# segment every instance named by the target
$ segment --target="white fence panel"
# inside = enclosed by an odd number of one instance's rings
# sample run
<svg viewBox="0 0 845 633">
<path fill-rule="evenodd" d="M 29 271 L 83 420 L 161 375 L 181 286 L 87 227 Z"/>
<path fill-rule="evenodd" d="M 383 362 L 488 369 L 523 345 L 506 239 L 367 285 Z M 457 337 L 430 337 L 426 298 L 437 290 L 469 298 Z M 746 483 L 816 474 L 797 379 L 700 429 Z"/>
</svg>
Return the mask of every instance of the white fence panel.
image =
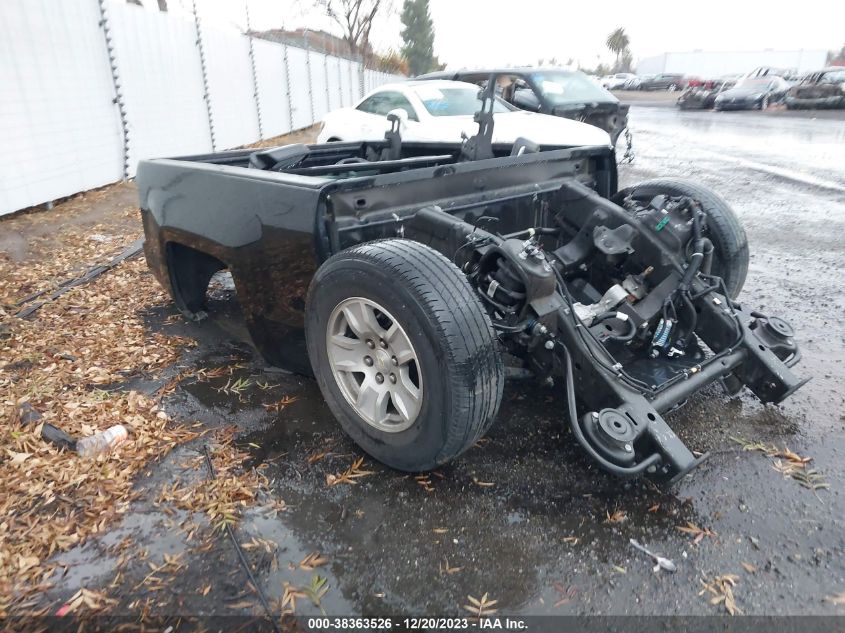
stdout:
<svg viewBox="0 0 845 633">
<path fill-rule="evenodd" d="M 254 88 L 249 52 L 249 43 L 246 37 L 234 31 L 224 31 L 203 22 L 201 28 L 214 133 L 217 150 L 228 149 L 259 140 L 257 110 L 253 94 Z"/>
<path fill-rule="evenodd" d="M 121 179 L 123 168 L 123 143 L 103 33 L 99 26 L 100 18 L 97 2 L 69 2 L 65 0 L 1 0 L 0 5 L 0 95 L 0 215 Z"/>
<path fill-rule="evenodd" d="M 351 80 L 350 89 L 354 102 L 357 102 L 363 96 L 361 88 L 361 65 L 357 62 L 350 62 L 350 78 Z"/>
<path fill-rule="evenodd" d="M 0 215 L 134 176 L 139 159 L 207 152 L 217 150 L 240 146 L 313 125 L 331 110 L 354 105 L 365 93 L 386 82 L 402 78 L 371 70 L 364 71 L 359 62 L 254 38 L 252 60 L 248 38 L 236 30 L 214 25 L 207 0 L 200 0 L 199 47 L 196 21 L 192 15 L 159 12 L 117 0 L 103 0 L 107 20 L 101 25 L 100 0 L 0 0 L 0 208 Z M 212 125 L 204 96 L 208 90 Z M 121 96 L 116 101 L 115 80 Z"/>
<path fill-rule="evenodd" d="M 196 31 L 194 21 L 142 9 L 136 5 L 109 3 L 109 9 L 121 86 L 128 118 L 130 175 L 135 175 L 138 160 L 152 157 L 173 156 L 212 151 L 207 109 L 204 102 L 200 56 L 196 43 Z"/>
<path fill-rule="evenodd" d="M 284 46 L 254 38 L 253 43 L 255 57 L 256 73 L 258 80 L 258 94 L 261 111 L 263 134 L 265 138 L 271 138 L 291 131 L 290 118 L 284 57 Z"/>
<path fill-rule="evenodd" d="M 290 82 L 291 98 L 293 106 L 293 129 L 299 129 L 307 127 L 313 123 L 311 98 L 309 94 L 309 87 L 308 64 L 305 50 L 293 47 L 288 47 L 288 55 L 290 74 Z"/>
<path fill-rule="evenodd" d="M 343 107 L 349 107 L 353 105 L 354 101 L 351 89 L 351 73 L 350 62 L 344 59 L 339 59 L 338 62 L 339 77 L 337 87 Z"/>
<path fill-rule="evenodd" d="M 341 108 L 343 107 L 342 93 L 340 89 L 339 59 L 331 56 L 326 56 L 326 67 L 327 87 L 331 88 L 327 90 L 328 108 L 329 111 Z"/>
<path fill-rule="evenodd" d="M 326 70 L 325 55 L 311 51 L 310 53 L 310 66 L 312 77 L 312 89 L 313 93 L 312 97 L 314 105 L 314 121 L 318 121 L 322 119 L 329 110 L 328 103 L 328 96 L 327 91 L 328 87 Z"/>
</svg>

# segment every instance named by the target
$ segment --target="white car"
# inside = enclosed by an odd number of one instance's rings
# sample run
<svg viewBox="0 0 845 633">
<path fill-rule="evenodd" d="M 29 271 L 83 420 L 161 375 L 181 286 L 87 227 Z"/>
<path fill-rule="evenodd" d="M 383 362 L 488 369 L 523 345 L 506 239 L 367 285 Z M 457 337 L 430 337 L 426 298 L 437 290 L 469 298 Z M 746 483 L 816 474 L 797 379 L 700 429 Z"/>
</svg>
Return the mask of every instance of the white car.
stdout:
<svg viewBox="0 0 845 633">
<path fill-rule="evenodd" d="M 384 85 L 368 94 L 354 108 L 346 108 L 327 113 L 316 142 L 381 140 L 391 124 L 385 115 L 393 113 L 400 117 L 400 135 L 404 141 L 419 142 L 460 142 L 462 134 L 472 137 L 479 129 L 472 116 L 480 109 L 479 89 L 477 85 L 465 82 L 428 80 L 407 82 Z M 493 143 L 512 144 L 521 136 L 540 145 L 565 146 L 611 146 L 610 136 L 604 130 L 588 124 L 564 118 L 519 110 L 497 97 L 493 112 L 494 120 Z"/>
<path fill-rule="evenodd" d="M 636 78 L 636 75 L 632 73 L 618 73 L 606 76 L 602 78 L 601 83 L 604 88 L 611 90 L 622 89 L 626 84 L 628 82 Z"/>
</svg>

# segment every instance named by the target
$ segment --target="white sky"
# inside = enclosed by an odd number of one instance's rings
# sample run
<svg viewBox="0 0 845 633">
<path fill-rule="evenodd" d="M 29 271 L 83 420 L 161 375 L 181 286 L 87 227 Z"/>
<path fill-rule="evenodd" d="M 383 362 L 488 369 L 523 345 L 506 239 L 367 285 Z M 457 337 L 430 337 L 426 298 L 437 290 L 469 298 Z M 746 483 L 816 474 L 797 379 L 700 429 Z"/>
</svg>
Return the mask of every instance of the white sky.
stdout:
<svg viewBox="0 0 845 633">
<path fill-rule="evenodd" d="M 635 60 L 669 51 L 707 50 L 712 51 L 754 50 L 839 49 L 845 42 L 845 0 L 817 0 L 754 2 L 746 0 L 696 0 L 689 2 L 662 0 L 590 0 L 583 2 L 544 0 L 429 0 L 435 27 L 435 53 L 450 67 L 534 64 L 541 58 L 556 57 L 559 63 L 565 63 L 570 57 L 588 67 L 614 59 L 604 46 L 607 34 L 617 26 L 623 26 L 628 34 Z M 312 8 L 314 3 L 308 0 L 248 0 L 252 27 L 257 29 L 306 27 L 338 32 L 331 22 Z M 204 14 L 221 22 L 244 27 L 244 0 L 197 0 Z M 372 37 L 374 46 L 381 50 L 400 47 L 400 25 L 398 14 L 403 0 L 393 0 L 393 14 L 377 23 Z M 189 9 L 192 0 L 168 0 L 177 11 L 180 4 Z M 155 0 L 144 0 L 145 5 L 155 5 Z"/>
</svg>

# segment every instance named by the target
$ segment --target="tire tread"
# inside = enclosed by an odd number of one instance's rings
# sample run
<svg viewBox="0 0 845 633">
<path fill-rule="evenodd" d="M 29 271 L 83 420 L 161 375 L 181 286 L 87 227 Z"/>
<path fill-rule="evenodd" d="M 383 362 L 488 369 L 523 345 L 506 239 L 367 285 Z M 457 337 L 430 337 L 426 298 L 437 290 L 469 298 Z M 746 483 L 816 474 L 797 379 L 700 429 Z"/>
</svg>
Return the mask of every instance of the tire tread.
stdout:
<svg viewBox="0 0 845 633">
<path fill-rule="evenodd" d="M 410 291 L 423 307 L 423 311 L 443 341 L 452 384 L 450 409 L 453 413 L 446 422 L 446 440 L 435 459 L 437 465 L 444 463 L 462 453 L 483 436 L 490 426 L 500 406 L 504 382 L 504 367 L 490 319 L 464 274 L 442 254 L 419 242 L 405 239 L 386 239 L 361 244 L 341 252 L 328 261 L 346 259 L 365 260 L 378 267 Z"/>
</svg>

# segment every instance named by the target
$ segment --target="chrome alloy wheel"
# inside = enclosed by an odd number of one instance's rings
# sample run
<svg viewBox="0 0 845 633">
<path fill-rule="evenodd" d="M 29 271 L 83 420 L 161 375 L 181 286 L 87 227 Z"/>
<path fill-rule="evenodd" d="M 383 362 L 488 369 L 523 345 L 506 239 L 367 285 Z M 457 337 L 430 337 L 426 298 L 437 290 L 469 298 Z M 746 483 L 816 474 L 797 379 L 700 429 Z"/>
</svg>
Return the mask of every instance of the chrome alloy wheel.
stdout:
<svg viewBox="0 0 845 633">
<path fill-rule="evenodd" d="M 345 300 L 336 306 L 329 317 L 326 336 L 327 353 L 332 373 L 343 395 L 359 416 L 372 426 L 384 432 L 399 432 L 411 427 L 421 410 L 423 391 L 423 379 L 417 355 L 405 331 L 386 309 L 370 299 L 354 297 Z"/>
</svg>

